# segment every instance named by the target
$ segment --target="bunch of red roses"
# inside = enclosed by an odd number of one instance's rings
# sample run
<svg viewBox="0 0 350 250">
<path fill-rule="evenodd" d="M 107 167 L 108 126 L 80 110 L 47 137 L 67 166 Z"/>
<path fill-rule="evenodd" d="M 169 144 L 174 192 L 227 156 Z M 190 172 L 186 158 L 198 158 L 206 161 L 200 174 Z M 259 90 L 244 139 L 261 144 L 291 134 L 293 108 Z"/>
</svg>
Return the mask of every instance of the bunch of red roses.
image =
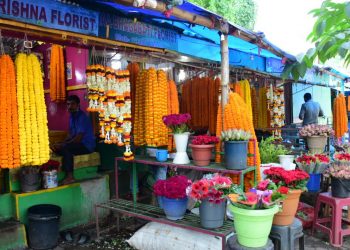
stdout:
<svg viewBox="0 0 350 250">
<path fill-rule="evenodd" d="M 316 159 L 317 161 L 316 157 L 315 157 L 311 155 L 307 155 L 305 154 L 296 158 L 296 162 L 309 165 L 312 163 L 316 163 Z"/>
<path fill-rule="evenodd" d="M 278 167 L 272 167 L 272 168 L 264 170 L 264 174 L 266 175 L 266 178 L 270 179 L 278 186 L 284 186 L 293 189 L 300 189 L 305 190 L 309 178 L 309 174 L 302 170 L 297 169 L 295 170 L 286 170 L 282 168 Z"/>
<path fill-rule="evenodd" d="M 191 143 L 191 144 L 196 145 L 204 145 L 215 144 L 219 142 L 219 138 L 215 136 L 201 135 L 199 136 L 195 136 Z"/>
<path fill-rule="evenodd" d="M 175 133 L 177 134 L 187 132 L 189 131 L 189 127 L 187 126 L 187 122 L 191 119 L 191 115 L 187 113 L 185 114 L 173 114 L 165 116 L 162 117 L 163 123 Z"/>
<path fill-rule="evenodd" d="M 169 178 L 165 180 L 157 180 L 153 187 L 154 193 L 158 196 L 165 196 L 166 198 L 173 199 L 181 199 L 186 197 L 187 196 L 186 191 L 187 187 L 191 185 L 192 182 L 185 176 L 181 175 L 177 175 Z"/>
<path fill-rule="evenodd" d="M 189 187 L 188 193 L 190 197 L 196 200 L 201 200 L 208 199 L 209 202 L 218 204 L 224 201 L 229 190 L 232 184 L 232 180 L 228 177 L 225 177 L 218 174 L 216 174 L 211 177 L 202 179 L 193 183 L 190 188 Z"/>
<path fill-rule="evenodd" d="M 315 154 L 314 156 L 317 160 L 318 162 L 328 164 L 330 163 L 330 159 L 327 155 L 321 154 Z"/>
<path fill-rule="evenodd" d="M 348 153 L 338 153 L 334 155 L 334 159 L 338 161 L 346 162 L 350 162 L 350 154 Z"/>
<path fill-rule="evenodd" d="M 40 167 L 40 171 L 43 172 L 58 171 L 59 165 L 60 167 L 60 162 L 53 160 L 49 160 L 48 162 L 44 164 Z"/>
</svg>

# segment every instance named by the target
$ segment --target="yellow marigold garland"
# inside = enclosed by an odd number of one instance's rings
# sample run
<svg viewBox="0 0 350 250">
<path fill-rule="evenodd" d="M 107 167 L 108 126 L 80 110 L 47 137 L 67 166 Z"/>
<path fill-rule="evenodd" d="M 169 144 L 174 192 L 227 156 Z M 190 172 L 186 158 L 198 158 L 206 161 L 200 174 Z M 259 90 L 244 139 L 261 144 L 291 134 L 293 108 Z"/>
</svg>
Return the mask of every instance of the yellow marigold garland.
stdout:
<svg viewBox="0 0 350 250">
<path fill-rule="evenodd" d="M 47 122 L 47 117 L 44 95 L 43 81 L 39 62 L 36 56 L 32 54 L 28 55 L 21 53 L 16 57 L 17 81 L 17 89 L 18 111 L 19 118 L 18 119 L 20 139 L 20 147 L 21 165 L 40 165 L 48 161 L 49 157 L 49 146 Z"/>
</svg>

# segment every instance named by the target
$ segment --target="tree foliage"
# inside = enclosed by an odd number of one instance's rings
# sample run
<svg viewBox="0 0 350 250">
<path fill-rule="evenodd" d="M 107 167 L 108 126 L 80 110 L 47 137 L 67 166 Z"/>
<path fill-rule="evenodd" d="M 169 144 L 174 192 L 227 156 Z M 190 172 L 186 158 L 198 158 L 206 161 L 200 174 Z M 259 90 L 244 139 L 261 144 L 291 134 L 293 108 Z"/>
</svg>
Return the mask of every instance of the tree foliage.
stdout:
<svg viewBox="0 0 350 250">
<path fill-rule="evenodd" d="M 332 58 L 339 56 L 343 59 L 346 65 L 349 65 L 350 61 L 350 2 L 348 1 L 341 3 L 336 3 L 329 0 L 323 2 L 321 7 L 310 12 L 313 16 L 317 18 L 312 31 L 307 38 L 315 44 L 315 48 L 310 48 L 305 55 L 301 59 L 294 63 L 286 66 L 284 70 L 284 77 L 289 76 L 291 73 L 295 81 L 297 80 L 305 75 L 307 68 L 311 68 L 316 58 L 322 63 L 323 63 Z"/>
<path fill-rule="evenodd" d="M 256 5 L 254 0 L 189 0 L 193 3 L 201 6 L 207 9 L 224 17 L 228 20 L 236 24 L 248 29 L 253 30 L 255 24 L 256 16 Z"/>
</svg>

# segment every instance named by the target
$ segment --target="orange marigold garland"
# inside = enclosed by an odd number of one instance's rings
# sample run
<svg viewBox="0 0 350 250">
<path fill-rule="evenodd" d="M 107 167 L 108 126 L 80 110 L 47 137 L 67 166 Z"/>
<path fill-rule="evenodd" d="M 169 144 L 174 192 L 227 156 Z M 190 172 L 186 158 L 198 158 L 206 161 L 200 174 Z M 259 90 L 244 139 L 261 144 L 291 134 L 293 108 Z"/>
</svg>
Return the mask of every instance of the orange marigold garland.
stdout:
<svg viewBox="0 0 350 250">
<path fill-rule="evenodd" d="M 51 48 L 50 65 L 50 95 L 51 101 L 56 102 L 61 102 L 65 101 L 66 95 L 65 71 L 63 48 L 59 45 L 58 45 L 53 44 Z"/>
<path fill-rule="evenodd" d="M 0 139 L 3 144 L 0 149 L 0 168 L 15 168 L 20 166 L 19 144 L 18 129 L 18 115 L 17 104 L 16 89 L 15 74 L 14 65 L 12 59 L 7 55 L 2 55 L 0 58 L 0 84 L 1 88 L 0 97 L 0 107 L 2 112 L 0 112 Z"/>
</svg>

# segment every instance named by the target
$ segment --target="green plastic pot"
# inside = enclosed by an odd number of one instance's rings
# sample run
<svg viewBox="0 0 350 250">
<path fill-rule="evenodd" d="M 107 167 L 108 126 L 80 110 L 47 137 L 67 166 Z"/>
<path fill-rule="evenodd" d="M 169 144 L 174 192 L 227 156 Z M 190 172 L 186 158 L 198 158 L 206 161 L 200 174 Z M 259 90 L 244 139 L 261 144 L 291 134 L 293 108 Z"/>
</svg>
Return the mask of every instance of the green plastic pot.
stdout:
<svg viewBox="0 0 350 250">
<path fill-rule="evenodd" d="M 278 206 L 275 206 L 269 209 L 257 210 L 252 210 L 239 208 L 229 204 L 230 209 L 234 216 L 234 227 L 237 234 L 238 241 L 242 246 L 256 248 L 265 246 L 267 243 L 269 234 L 271 230 L 273 218 L 278 211 Z"/>
</svg>

